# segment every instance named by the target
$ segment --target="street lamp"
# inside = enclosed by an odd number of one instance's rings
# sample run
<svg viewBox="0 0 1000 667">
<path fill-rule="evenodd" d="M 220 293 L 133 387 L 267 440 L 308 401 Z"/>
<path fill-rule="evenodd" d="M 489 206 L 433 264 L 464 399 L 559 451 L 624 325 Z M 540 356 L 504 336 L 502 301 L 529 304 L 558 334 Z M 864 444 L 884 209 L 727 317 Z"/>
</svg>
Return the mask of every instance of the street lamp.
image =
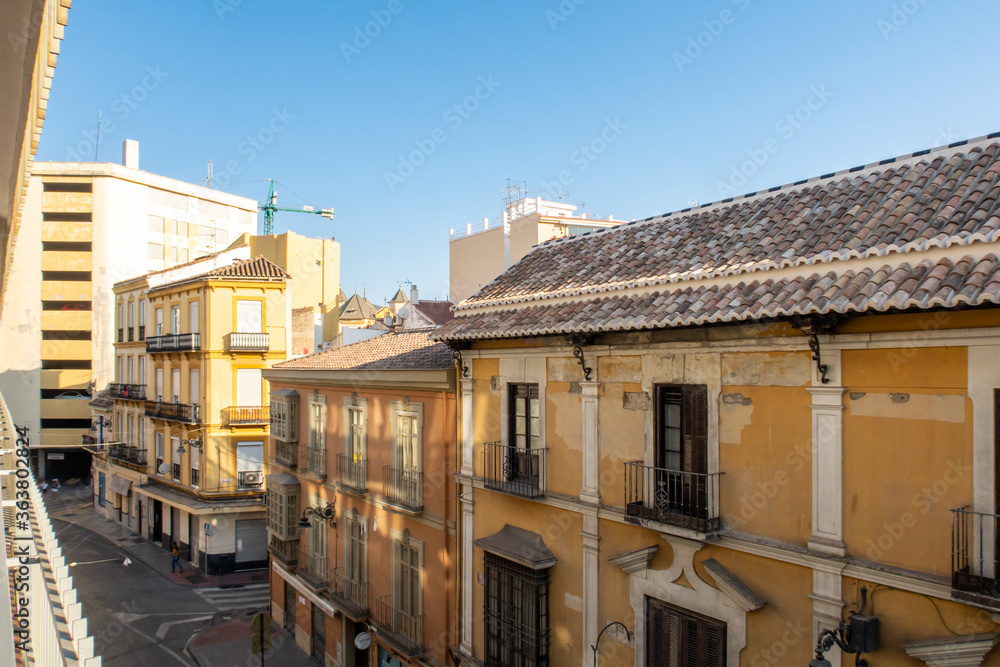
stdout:
<svg viewBox="0 0 1000 667">
<path fill-rule="evenodd" d="M 111 419 L 102 415 L 97 415 L 92 422 L 92 426 L 89 430 L 95 431 L 98 433 L 97 438 L 97 444 L 104 444 L 104 429 L 110 429 L 112 423 Z"/>
<path fill-rule="evenodd" d="M 816 656 L 809 663 L 809 667 L 831 667 L 831 663 L 824 658 L 824 654 L 836 644 L 844 653 L 857 654 L 855 664 L 859 667 L 867 667 L 868 663 L 860 655 L 877 650 L 879 643 L 879 625 L 877 617 L 861 613 L 866 606 L 867 588 L 861 587 L 861 603 L 859 609 L 855 611 L 851 611 L 849 619 L 840 623 L 835 629 L 826 628 L 819 634 L 814 652 Z"/>
<path fill-rule="evenodd" d="M 336 528 L 335 511 L 335 500 L 328 503 L 324 508 L 307 507 L 303 510 L 302 515 L 297 525 L 300 530 L 304 530 L 311 527 L 308 517 L 313 516 L 325 520 L 331 528 Z"/>
<path fill-rule="evenodd" d="M 187 451 L 184 447 L 185 444 L 189 444 L 194 448 L 200 450 L 202 446 L 202 438 L 195 438 L 193 439 L 187 439 L 181 440 L 179 445 L 176 451 L 177 454 L 183 454 Z"/>
</svg>

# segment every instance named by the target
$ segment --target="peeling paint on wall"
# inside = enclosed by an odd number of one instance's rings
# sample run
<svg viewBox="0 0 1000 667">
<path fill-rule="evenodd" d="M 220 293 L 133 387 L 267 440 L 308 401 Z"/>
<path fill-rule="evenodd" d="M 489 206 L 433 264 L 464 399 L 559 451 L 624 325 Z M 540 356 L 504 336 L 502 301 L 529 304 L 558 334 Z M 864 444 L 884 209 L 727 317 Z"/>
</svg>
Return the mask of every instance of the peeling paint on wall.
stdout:
<svg viewBox="0 0 1000 667">
<path fill-rule="evenodd" d="M 852 394 L 849 404 L 849 414 L 856 416 L 936 421 L 956 423 L 966 422 L 966 395 L 941 395 L 890 393 Z"/>
<path fill-rule="evenodd" d="M 724 393 L 721 397 L 723 404 L 748 406 L 752 404 L 752 399 L 744 396 L 740 393 Z"/>
<path fill-rule="evenodd" d="M 627 410 L 644 411 L 649 409 L 650 405 L 650 395 L 646 392 L 623 392 L 623 408 Z"/>
<path fill-rule="evenodd" d="M 735 444 L 740 444 L 742 439 L 742 430 L 750 424 L 754 409 L 751 399 L 738 393 L 722 394 L 722 406 L 720 412 L 720 442 Z"/>
<path fill-rule="evenodd" d="M 722 385 L 759 386 L 807 386 L 811 380 L 811 369 L 808 354 L 804 353 L 772 353 L 726 354 L 722 355 Z"/>
</svg>

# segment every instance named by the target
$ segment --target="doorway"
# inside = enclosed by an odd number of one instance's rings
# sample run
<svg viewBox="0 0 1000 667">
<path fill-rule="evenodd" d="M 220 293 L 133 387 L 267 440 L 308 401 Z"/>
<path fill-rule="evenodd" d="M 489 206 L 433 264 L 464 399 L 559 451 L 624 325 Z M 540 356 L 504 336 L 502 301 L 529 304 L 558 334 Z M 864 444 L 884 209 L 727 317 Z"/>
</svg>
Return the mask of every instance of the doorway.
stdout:
<svg viewBox="0 0 1000 667">
<path fill-rule="evenodd" d="M 153 502 L 153 506 L 152 529 L 151 540 L 155 542 L 162 542 L 163 537 L 162 532 L 162 502 L 154 499 Z"/>
</svg>

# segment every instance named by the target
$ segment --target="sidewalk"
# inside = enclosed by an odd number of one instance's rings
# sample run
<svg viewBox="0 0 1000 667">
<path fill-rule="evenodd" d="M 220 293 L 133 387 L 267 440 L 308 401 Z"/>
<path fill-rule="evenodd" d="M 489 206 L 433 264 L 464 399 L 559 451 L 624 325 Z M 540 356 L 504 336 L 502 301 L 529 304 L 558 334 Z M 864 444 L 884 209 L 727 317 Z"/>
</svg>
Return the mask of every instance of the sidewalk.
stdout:
<svg viewBox="0 0 1000 667">
<path fill-rule="evenodd" d="M 187 646 L 187 650 L 200 667 L 231 667 L 235 665 L 245 665 L 253 667 L 261 664 L 259 656 L 250 653 L 251 624 L 252 616 L 241 619 L 235 619 L 205 630 L 194 636 Z M 279 667 L 315 667 L 316 663 L 297 646 L 289 633 L 272 622 L 271 629 L 271 650 L 264 653 L 263 665 Z"/>
<path fill-rule="evenodd" d="M 268 582 L 268 573 L 265 569 L 219 575 L 206 575 L 187 562 L 181 561 L 185 567 L 181 573 L 171 572 L 172 555 L 169 550 L 134 533 L 117 522 L 103 518 L 92 505 L 93 499 L 92 489 L 82 483 L 70 486 L 66 483 L 54 500 L 50 493 L 46 499 L 46 507 L 52 520 L 61 520 L 81 526 L 101 535 L 114 543 L 131 559 L 141 561 L 163 577 L 179 585 L 206 587 L 227 587 Z"/>
</svg>

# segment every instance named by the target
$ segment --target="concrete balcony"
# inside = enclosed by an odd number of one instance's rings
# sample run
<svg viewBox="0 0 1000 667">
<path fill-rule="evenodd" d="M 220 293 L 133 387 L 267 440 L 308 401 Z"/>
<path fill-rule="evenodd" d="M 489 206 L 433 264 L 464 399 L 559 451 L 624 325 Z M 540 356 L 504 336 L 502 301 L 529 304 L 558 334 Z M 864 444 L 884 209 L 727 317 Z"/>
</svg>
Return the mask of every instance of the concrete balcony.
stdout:
<svg viewBox="0 0 1000 667">
<path fill-rule="evenodd" d="M 269 351 L 269 334 L 256 332 L 232 332 L 226 336 L 226 350 L 229 352 L 265 352 Z"/>
<path fill-rule="evenodd" d="M 269 425 L 270 421 L 269 412 L 269 406 L 230 406 L 222 410 L 221 419 L 221 424 L 224 427 L 237 426 L 264 426 Z"/>
</svg>

